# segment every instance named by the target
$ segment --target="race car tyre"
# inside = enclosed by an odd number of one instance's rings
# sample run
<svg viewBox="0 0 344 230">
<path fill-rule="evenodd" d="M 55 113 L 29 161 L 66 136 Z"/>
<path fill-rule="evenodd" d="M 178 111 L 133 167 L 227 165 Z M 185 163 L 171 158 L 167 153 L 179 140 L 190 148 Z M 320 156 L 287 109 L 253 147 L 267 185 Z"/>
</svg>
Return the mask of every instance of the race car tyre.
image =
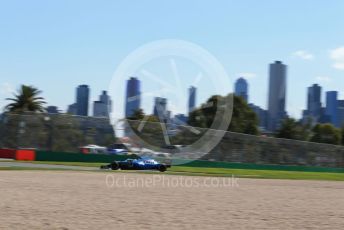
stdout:
<svg viewBox="0 0 344 230">
<path fill-rule="evenodd" d="M 118 163 L 117 162 L 113 162 L 112 164 L 111 162 L 111 169 L 114 170 L 118 170 L 120 168 Z"/>
<path fill-rule="evenodd" d="M 164 165 L 160 165 L 158 169 L 160 172 L 165 172 L 167 169 L 168 168 Z"/>
</svg>

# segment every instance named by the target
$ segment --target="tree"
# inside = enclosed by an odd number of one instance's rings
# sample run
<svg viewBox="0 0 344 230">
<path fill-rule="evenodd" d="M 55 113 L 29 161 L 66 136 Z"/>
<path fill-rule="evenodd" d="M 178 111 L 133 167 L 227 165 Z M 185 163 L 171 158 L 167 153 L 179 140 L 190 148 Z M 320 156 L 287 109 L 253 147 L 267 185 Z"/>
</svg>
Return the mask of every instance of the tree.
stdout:
<svg viewBox="0 0 344 230">
<path fill-rule="evenodd" d="M 246 102 L 242 97 L 234 96 L 234 104 L 232 117 L 230 125 L 228 129 L 229 131 L 248 134 L 255 135 L 259 134 L 258 129 L 258 125 L 259 123 L 258 118 L 255 112 L 250 108 Z"/>
<path fill-rule="evenodd" d="M 144 111 L 141 109 L 137 109 L 139 110 L 135 110 L 132 116 L 128 118 L 128 120 L 139 121 L 145 120 L 147 122 L 160 122 L 159 118 L 153 115 L 146 115 Z M 132 121 L 131 123 L 133 123 Z"/>
<path fill-rule="evenodd" d="M 45 110 L 43 106 L 45 103 L 44 98 L 37 96 L 42 92 L 36 88 L 32 86 L 22 85 L 17 94 L 14 94 L 14 98 L 8 98 L 6 99 L 13 102 L 9 104 L 4 108 L 10 112 L 20 113 L 23 112 L 44 112 L 44 109 Z"/>
<path fill-rule="evenodd" d="M 292 118 L 286 118 L 282 123 L 282 124 L 281 128 L 277 131 L 276 136 L 276 137 L 281 138 L 291 139 L 298 140 L 307 141 L 309 137 L 309 126 L 307 125 L 303 125 L 299 122 Z"/>
<path fill-rule="evenodd" d="M 329 124 L 317 124 L 313 129 L 313 135 L 311 139 L 312 142 L 317 142 L 322 143 L 333 144 L 337 145 L 341 144 L 341 137 L 340 130 L 334 127 L 333 125 Z"/>
<path fill-rule="evenodd" d="M 230 126 L 229 124 L 228 131 L 256 135 L 258 134 L 258 119 L 255 113 L 241 97 L 234 96 L 233 103 L 234 101 L 233 111 Z M 208 99 L 206 103 L 201 106 L 201 108 L 195 110 L 189 115 L 189 119 L 188 123 L 193 126 L 204 128 L 210 128 L 214 120 L 216 113 L 220 113 L 219 115 L 225 116 L 225 114 L 220 114 L 224 111 L 221 110 L 221 103 L 226 100 L 226 97 L 216 95 Z M 234 95 L 229 95 L 227 97 L 231 97 Z"/>
<path fill-rule="evenodd" d="M 213 123 L 218 107 L 218 103 L 224 98 L 218 95 L 213 95 L 215 96 L 210 97 L 201 107 L 200 109 L 196 109 L 192 111 L 189 115 L 189 118 L 188 123 L 192 126 L 194 126 L 204 128 L 210 128 Z"/>
<path fill-rule="evenodd" d="M 157 117 L 153 115 L 146 115 L 142 109 L 135 110 L 132 116 L 128 118 L 126 124 L 129 125 L 125 127 L 125 134 L 132 138 L 140 137 L 140 139 L 146 141 L 144 142 L 149 143 L 155 145 L 162 145 L 159 143 L 163 141 L 164 134 L 161 128 L 161 122 L 158 117 Z M 137 136 L 133 136 L 134 133 Z"/>
<path fill-rule="evenodd" d="M 144 119 L 145 115 L 144 111 L 141 109 L 137 109 L 139 110 L 135 110 L 133 114 L 133 115 L 128 118 L 130 120 L 140 120 Z"/>
</svg>

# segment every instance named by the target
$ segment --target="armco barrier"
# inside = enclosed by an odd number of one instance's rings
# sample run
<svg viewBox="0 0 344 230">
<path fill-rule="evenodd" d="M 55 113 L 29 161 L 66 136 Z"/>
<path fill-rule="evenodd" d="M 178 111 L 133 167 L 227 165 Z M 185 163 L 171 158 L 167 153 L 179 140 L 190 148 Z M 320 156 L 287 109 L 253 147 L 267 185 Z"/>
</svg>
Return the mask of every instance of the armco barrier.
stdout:
<svg viewBox="0 0 344 230">
<path fill-rule="evenodd" d="M 35 154 L 36 156 L 35 150 L 18 150 L 17 149 L 15 158 L 16 160 L 29 161 L 35 161 Z"/>
<path fill-rule="evenodd" d="M 114 161 L 124 160 L 128 158 L 128 156 L 109 155 L 99 154 L 90 154 L 76 153 L 60 152 L 40 151 L 36 151 L 36 161 L 48 161 L 69 162 L 91 162 L 108 163 Z M 130 158 L 137 158 L 137 156 L 135 155 L 131 155 Z"/>
<path fill-rule="evenodd" d="M 0 158 L 13 159 L 15 159 L 16 154 L 16 150 L 12 149 L 0 149 Z"/>
</svg>

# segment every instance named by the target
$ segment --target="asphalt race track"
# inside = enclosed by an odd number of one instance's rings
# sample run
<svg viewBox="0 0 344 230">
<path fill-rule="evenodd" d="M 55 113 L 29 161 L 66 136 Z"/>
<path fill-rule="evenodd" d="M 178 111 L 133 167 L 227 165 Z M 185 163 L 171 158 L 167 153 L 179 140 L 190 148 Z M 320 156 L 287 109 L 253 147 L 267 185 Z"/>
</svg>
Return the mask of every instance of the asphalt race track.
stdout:
<svg viewBox="0 0 344 230">
<path fill-rule="evenodd" d="M 99 170 L 98 168 L 94 167 L 75 166 L 60 165 L 44 164 L 40 164 L 25 162 L 7 161 L 0 161 L 0 167 L 13 167 L 26 168 L 45 169 L 55 169 L 74 170 L 87 170 L 87 171 L 91 170 L 91 171 L 95 170 Z"/>
</svg>

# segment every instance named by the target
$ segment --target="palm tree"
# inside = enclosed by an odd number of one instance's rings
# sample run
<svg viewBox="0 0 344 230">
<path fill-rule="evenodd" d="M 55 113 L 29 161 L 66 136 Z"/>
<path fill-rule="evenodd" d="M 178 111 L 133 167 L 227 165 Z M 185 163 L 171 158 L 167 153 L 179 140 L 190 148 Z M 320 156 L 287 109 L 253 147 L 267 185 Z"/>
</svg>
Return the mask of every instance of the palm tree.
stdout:
<svg viewBox="0 0 344 230">
<path fill-rule="evenodd" d="M 10 112 L 25 112 L 29 111 L 34 112 L 44 112 L 44 109 L 45 110 L 43 106 L 46 102 L 45 102 L 43 97 L 41 97 L 37 96 L 42 92 L 36 88 L 32 86 L 22 85 L 17 94 L 14 94 L 14 98 L 8 98 L 5 100 L 13 101 L 4 108 Z"/>
</svg>

